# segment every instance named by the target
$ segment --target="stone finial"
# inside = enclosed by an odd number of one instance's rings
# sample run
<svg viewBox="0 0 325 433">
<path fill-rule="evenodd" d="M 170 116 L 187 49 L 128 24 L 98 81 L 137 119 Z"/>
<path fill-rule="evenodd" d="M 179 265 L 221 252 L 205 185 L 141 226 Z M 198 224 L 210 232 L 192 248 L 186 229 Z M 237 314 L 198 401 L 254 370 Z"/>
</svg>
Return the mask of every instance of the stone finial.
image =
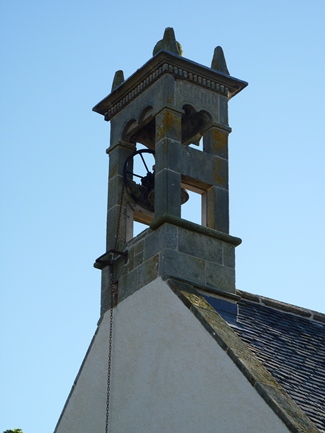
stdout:
<svg viewBox="0 0 325 433">
<path fill-rule="evenodd" d="M 112 85 L 112 89 L 111 90 L 112 92 L 124 82 L 124 75 L 123 70 L 117 70 L 115 74 Z"/>
<path fill-rule="evenodd" d="M 153 56 L 159 52 L 161 50 L 166 50 L 176 54 L 180 56 L 183 56 L 183 51 L 182 47 L 180 43 L 176 41 L 174 30 L 174 29 L 169 27 L 165 29 L 164 35 L 162 40 L 158 41 L 154 48 L 153 52 Z"/>
<path fill-rule="evenodd" d="M 212 58 L 211 68 L 223 73 L 230 75 L 228 70 L 224 54 L 222 48 L 219 46 L 217 46 L 214 51 L 213 60 Z"/>
</svg>

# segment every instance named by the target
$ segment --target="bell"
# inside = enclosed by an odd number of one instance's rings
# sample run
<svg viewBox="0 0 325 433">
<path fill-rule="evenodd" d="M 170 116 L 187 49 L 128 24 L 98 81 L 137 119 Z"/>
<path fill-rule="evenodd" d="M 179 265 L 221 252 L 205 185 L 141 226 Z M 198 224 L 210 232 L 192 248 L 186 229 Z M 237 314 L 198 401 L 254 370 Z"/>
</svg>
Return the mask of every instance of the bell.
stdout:
<svg viewBox="0 0 325 433">
<path fill-rule="evenodd" d="M 147 154 L 154 156 L 155 152 L 149 149 L 142 149 L 137 151 L 136 151 L 126 159 L 123 169 L 123 173 L 124 183 L 126 190 L 133 200 L 142 207 L 150 212 L 154 212 L 154 200 L 155 194 L 154 190 L 155 174 L 155 164 L 152 168 L 152 172 L 148 169 L 148 161 L 144 160 Z M 145 170 L 146 174 L 142 175 L 134 172 L 134 158 L 137 157 L 143 163 L 142 170 Z M 181 204 L 187 203 L 189 195 L 185 189 L 181 187 Z M 141 179 L 140 184 L 135 182 L 132 178 L 135 178 Z"/>
<path fill-rule="evenodd" d="M 183 204 L 187 202 L 189 198 L 189 195 L 185 188 L 181 188 L 181 204 Z M 155 196 L 154 189 L 150 191 L 147 198 L 151 205 L 154 206 L 154 198 Z"/>
</svg>

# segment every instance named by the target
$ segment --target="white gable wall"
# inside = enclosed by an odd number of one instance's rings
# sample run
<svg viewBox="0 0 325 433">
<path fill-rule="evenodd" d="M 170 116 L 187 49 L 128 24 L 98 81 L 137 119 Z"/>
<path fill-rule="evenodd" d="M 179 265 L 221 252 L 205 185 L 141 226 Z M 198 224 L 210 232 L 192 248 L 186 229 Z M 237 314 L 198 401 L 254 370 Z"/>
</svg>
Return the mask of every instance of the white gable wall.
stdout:
<svg viewBox="0 0 325 433">
<path fill-rule="evenodd" d="M 208 432 L 239 433 L 287 433 L 288 429 L 269 407 L 216 342 L 193 315 L 162 280 L 152 282 L 120 303 L 115 311 L 112 370 L 110 422 L 109 433 L 175 433 Z M 103 433 L 105 429 L 105 412 L 109 323 L 109 311 L 103 320 L 57 430 L 57 433 Z"/>
</svg>

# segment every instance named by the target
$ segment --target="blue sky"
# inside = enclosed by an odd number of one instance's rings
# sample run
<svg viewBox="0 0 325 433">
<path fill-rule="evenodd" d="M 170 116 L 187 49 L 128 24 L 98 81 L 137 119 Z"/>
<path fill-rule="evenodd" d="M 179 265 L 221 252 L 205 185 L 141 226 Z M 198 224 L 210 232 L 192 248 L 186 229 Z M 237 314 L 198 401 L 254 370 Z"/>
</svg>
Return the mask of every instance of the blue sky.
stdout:
<svg viewBox="0 0 325 433">
<path fill-rule="evenodd" d="M 227 1 L 127 1 L 122 2 L 94 1 L 4 1 L 0 3 L 1 65 L 0 119 L 1 123 L 1 360 L 0 431 L 11 428 L 22 428 L 25 433 L 41 433 L 53 431 L 96 326 L 99 315 L 100 291 L 100 272 L 91 265 L 104 252 L 107 186 L 107 157 L 105 151 L 109 144 L 109 124 L 90 109 L 109 93 L 115 71 L 121 68 L 127 78 L 151 57 L 154 45 L 162 37 L 165 27 L 174 27 L 177 39 L 182 44 L 185 57 L 209 67 L 216 45 L 223 46 L 230 74 L 249 83 L 248 88 L 231 100 L 229 106 L 230 125 L 233 131 L 230 137 L 230 202 L 231 234 L 243 238 L 243 244 L 237 248 L 237 288 L 325 313 L 324 279 L 325 155 L 324 111 L 325 105 L 325 4 L 323 0 Z"/>
</svg>

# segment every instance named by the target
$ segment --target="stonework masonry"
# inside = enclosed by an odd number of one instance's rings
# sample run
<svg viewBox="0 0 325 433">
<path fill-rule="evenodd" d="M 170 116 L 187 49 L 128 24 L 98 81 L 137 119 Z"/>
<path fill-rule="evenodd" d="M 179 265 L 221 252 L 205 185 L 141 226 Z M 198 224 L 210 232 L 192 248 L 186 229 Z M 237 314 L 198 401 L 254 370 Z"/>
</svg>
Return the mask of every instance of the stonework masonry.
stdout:
<svg viewBox="0 0 325 433">
<path fill-rule="evenodd" d="M 118 282 L 119 294 L 118 303 L 145 285 L 159 277 L 167 278 L 172 277 L 189 283 L 202 290 L 227 297 L 234 300 L 239 298 L 235 293 L 235 246 L 240 243 L 240 239 L 226 235 L 190 222 L 175 218 L 161 219 L 161 225 L 154 230 L 150 228 L 144 231 L 130 241 L 127 246 L 128 250 L 128 260 L 126 265 L 122 259 L 116 264 L 115 275 Z M 102 293 L 104 310 L 108 309 L 109 303 L 108 296 Z M 106 278 L 109 283 L 110 275 L 107 271 Z"/>
<path fill-rule="evenodd" d="M 247 83 L 230 76 L 220 46 L 215 51 L 211 69 L 181 57 L 180 45 L 176 41 L 172 29 L 166 29 L 164 39 L 156 46 L 153 57 L 125 81 L 122 70 L 116 72 L 111 93 L 93 108 L 111 123 L 109 155 L 109 185 L 106 246 L 107 258 L 96 265 L 102 270 L 102 315 L 110 306 L 112 282 L 118 288 L 117 303 L 134 292 L 159 276 L 176 278 L 228 298 L 235 295 L 235 247 L 242 241 L 229 235 L 228 135 L 231 131 L 228 122 L 228 100 L 246 87 Z M 138 142 L 154 153 L 155 161 L 152 175 L 154 182 L 152 210 L 146 209 L 125 191 L 125 164 L 138 150 Z M 181 218 L 182 192 L 184 188 L 202 195 L 202 224 L 194 224 Z M 133 237 L 133 221 L 145 223 L 150 227 L 137 237 Z M 203 150 L 193 148 L 190 144 L 197 145 L 202 138 Z M 136 186 L 139 179 L 127 174 Z"/>
<path fill-rule="evenodd" d="M 167 28 L 162 40 L 157 43 L 151 59 L 125 81 L 123 71 L 116 71 L 111 94 L 93 108 L 111 122 L 111 142 L 107 151 L 109 158 L 109 188 L 107 218 L 106 252 L 96 260 L 95 267 L 102 270 L 101 311 L 98 327 L 56 427 L 55 433 L 112 432 L 167 432 L 282 433 L 316 433 L 324 427 L 323 410 L 324 348 L 324 318 L 319 314 L 236 290 L 235 269 L 235 249 L 242 240 L 229 234 L 228 138 L 231 129 L 228 123 L 228 101 L 248 84 L 230 76 L 221 46 L 215 49 L 210 69 L 182 57 L 182 46 L 176 41 L 173 29 Z M 189 197 L 185 189 L 201 194 L 201 225 L 182 219 L 181 206 Z M 135 222 L 143 223 L 148 227 L 136 237 L 133 232 Z M 141 157 L 146 173 L 135 171 L 135 157 Z M 202 148 L 193 148 L 202 140 Z M 150 164 L 145 162 L 145 156 L 150 158 Z"/>
</svg>

